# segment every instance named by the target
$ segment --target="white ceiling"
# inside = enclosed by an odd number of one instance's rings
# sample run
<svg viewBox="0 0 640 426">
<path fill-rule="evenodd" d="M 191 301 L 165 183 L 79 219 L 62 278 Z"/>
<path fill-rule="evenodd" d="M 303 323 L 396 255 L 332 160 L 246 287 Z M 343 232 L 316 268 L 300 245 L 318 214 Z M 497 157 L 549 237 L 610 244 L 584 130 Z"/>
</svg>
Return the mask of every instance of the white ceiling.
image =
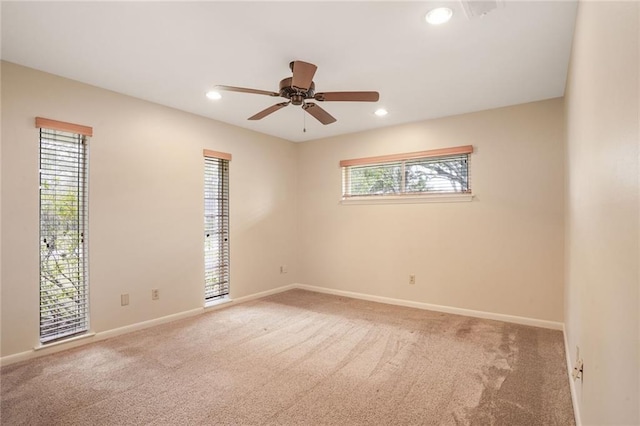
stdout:
<svg viewBox="0 0 640 426">
<path fill-rule="evenodd" d="M 563 96 L 576 14 L 576 1 L 504 1 L 504 6 L 480 18 L 467 19 L 460 1 L 362 2 L 53 2 L 2 2 L 2 59 L 292 141 L 304 141 L 380 127 Z M 288 64 L 294 59 L 314 63 L 319 67 L 314 79 L 317 91 L 377 90 L 381 94 L 379 103 L 324 102 L 320 105 L 339 120 L 325 127 L 306 114 L 307 133 L 303 133 L 303 109 L 291 105 L 259 121 L 247 121 L 248 116 L 284 99 L 225 91 L 220 101 L 210 101 L 203 95 L 217 84 L 277 91 L 280 79 L 291 76 Z M 450 23 L 432 27 L 424 22 L 425 12 L 444 3 L 455 11 Z M 381 119 L 373 114 L 377 107 L 385 107 L 390 113 Z"/>
</svg>

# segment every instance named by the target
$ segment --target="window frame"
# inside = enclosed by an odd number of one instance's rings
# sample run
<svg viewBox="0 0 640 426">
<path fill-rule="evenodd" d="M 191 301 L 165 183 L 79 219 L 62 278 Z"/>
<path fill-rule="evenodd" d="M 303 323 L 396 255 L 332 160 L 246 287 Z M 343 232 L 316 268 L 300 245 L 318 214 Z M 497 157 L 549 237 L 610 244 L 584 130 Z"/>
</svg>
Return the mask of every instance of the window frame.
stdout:
<svg viewBox="0 0 640 426">
<path fill-rule="evenodd" d="M 230 244 L 229 240 L 230 228 L 229 221 L 230 217 L 229 212 L 229 173 L 230 163 L 232 158 L 231 154 L 222 152 L 204 149 L 203 151 L 204 163 L 204 235 L 203 245 L 204 249 L 203 257 L 204 263 L 204 300 L 205 308 L 230 299 Z M 226 281 L 226 292 L 216 295 L 208 297 L 208 292 L 207 275 L 213 272 L 215 268 L 210 268 L 207 266 L 215 260 L 209 258 L 210 254 L 207 250 L 207 239 L 213 231 L 208 228 L 207 220 L 210 216 L 222 216 L 222 228 L 219 235 L 220 241 L 217 243 L 222 246 L 221 251 L 218 255 L 217 265 L 226 261 L 226 265 L 218 271 L 218 277 L 221 278 L 223 283 Z M 214 188 L 207 188 L 207 180 L 208 168 L 212 165 L 209 163 L 217 161 L 217 167 L 224 167 L 222 174 L 222 181 Z M 216 211 L 208 211 L 207 206 L 207 193 L 211 191 L 221 191 L 223 197 L 222 205 L 219 205 Z"/>
<path fill-rule="evenodd" d="M 93 136 L 93 129 L 89 127 L 40 117 L 36 117 L 35 127 L 39 129 L 39 251 L 39 343 L 44 346 L 73 339 L 90 332 L 90 305 L 88 231 L 89 226 L 88 215 L 89 171 L 88 146 L 88 138 Z M 78 305 L 73 314 L 67 313 L 46 323 L 43 313 L 52 312 L 57 309 L 69 309 L 59 300 L 52 304 L 42 298 L 47 291 L 43 284 L 46 279 L 43 274 L 48 268 L 43 267 L 43 248 L 45 244 L 48 250 L 50 242 L 45 241 L 50 237 L 50 233 L 43 233 L 43 214 L 52 214 L 51 206 L 45 207 L 44 197 L 58 197 L 57 189 L 44 187 L 52 181 L 59 182 L 60 177 L 69 178 L 64 174 L 75 173 L 73 180 L 68 180 L 58 187 L 68 189 L 75 188 L 75 192 L 63 195 L 66 197 L 76 195 L 77 197 L 73 204 L 65 204 L 64 208 L 76 209 L 75 216 L 72 220 L 76 228 L 76 235 L 66 240 L 66 244 L 76 244 L 71 257 L 67 257 L 68 253 L 64 253 L 63 259 L 77 259 L 77 264 L 70 270 L 68 260 L 65 268 L 61 268 L 55 259 L 55 269 L 65 270 L 66 274 L 60 273 L 76 289 L 72 296 L 65 296 Z M 76 151 L 73 156 L 63 160 L 58 159 L 58 148 L 53 147 L 54 143 L 76 145 Z M 72 159 L 71 166 L 77 165 L 74 172 L 70 171 L 68 159 Z M 45 173 L 49 177 L 47 182 L 43 181 Z M 67 291 L 60 287 L 59 291 L 63 294 Z M 58 164 L 60 160 L 67 164 Z M 62 233 L 62 239 L 68 230 Z M 56 240 L 60 234 L 56 231 Z M 54 215 L 58 208 L 54 207 Z"/>
<path fill-rule="evenodd" d="M 436 149 L 424 151 L 342 160 L 338 163 L 341 169 L 341 204 L 381 204 L 439 202 L 448 202 L 471 201 L 473 197 L 471 183 L 470 164 L 471 160 L 470 155 L 474 152 L 472 144 L 458 147 Z M 466 156 L 467 168 L 468 189 L 464 191 L 440 192 L 436 191 L 418 192 L 406 192 L 406 176 L 405 167 L 408 162 L 414 162 L 421 159 L 436 160 L 440 159 L 444 160 Z M 351 173 L 354 167 L 369 166 L 383 166 L 397 164 L 401 167 L 401 192 L 392 194 L 348 195 Z"/>
</svg>

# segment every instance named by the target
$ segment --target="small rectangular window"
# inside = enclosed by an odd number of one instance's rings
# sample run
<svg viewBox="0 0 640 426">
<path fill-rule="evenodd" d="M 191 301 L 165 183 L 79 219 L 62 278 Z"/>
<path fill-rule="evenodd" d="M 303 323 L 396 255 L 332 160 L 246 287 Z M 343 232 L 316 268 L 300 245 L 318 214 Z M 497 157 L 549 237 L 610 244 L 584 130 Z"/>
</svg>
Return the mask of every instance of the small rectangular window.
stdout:
<svg viewBox="0 0 640 426">
<path fill-rule="evenodd" d="M 343 171 L 342 200 L 354 199 L 394 197 L 425 197 L 435 195 L 470 194 L 471 190 L 469 170 L 469 155 L 474 151 L 470 145 L 461 147 L 386 156 L 346 160 L 340 162 Z"/>
<path fill-rule="evenodd" d="M 45 343 L 86 332 L 89 326 L 89 319 L 87 229 L 87 200 L 88 190 L 87 167 L 87 142 L 92 133 L 92 128 L 40 118 L 36 118 L 36 127 L 40 127 L 40 333 L 40 342 Z"/>
<path fill-rule="evenodd" d="M 205 303 L 228 296 L 230 279 L 229 274 L 229 164 L 231 154 L 222 153 L 208 150 L 204 150 L 205 162 L 204 185 L 205 192 L 204 197 L 204 237 L 205 245 L 204 250 L 205 272 Z"/>
</svg>

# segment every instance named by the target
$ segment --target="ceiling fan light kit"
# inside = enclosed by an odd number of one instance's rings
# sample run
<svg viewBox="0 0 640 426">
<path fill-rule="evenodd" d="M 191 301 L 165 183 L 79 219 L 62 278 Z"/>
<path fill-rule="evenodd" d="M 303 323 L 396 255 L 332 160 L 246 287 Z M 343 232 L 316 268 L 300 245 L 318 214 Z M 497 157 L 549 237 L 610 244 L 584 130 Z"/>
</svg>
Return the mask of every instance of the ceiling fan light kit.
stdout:
<svg viewBox="0 0 640 426">
<path fill-rule="evenodd" d="M 288 100 L 271 106 L 250 117 L 249 120 L 259 120 L 291 104 L 298 106 L 325 125 L 332 123 L 336 121 L 334 117 L 314 102 L 308 102 L 312 100 L 321 102 L 332 101 L 375 102 L 379 101 L 379 93 L 372 91 L 316 92 L 313 78 L 317 69 L 317 65 L 301 61 L 292 61 L 289 65 L 293 75 L 280 81 L 279 86 L 279 92 L 275 92 L 231 86 L 216 86 L 216 90 L 221 90 L 278 97 L 282 97 Z"/>
</svg>

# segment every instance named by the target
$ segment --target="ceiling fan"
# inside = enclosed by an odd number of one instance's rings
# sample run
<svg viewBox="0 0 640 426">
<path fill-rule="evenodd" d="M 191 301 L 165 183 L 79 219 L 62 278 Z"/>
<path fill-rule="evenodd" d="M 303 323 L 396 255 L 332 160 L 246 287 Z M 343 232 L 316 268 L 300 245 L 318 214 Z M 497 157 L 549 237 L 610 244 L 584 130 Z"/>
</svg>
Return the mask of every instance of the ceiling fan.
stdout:
<svg viewBox="0 0 640 426">
<path fill-rule="evenodd" d="M 288 101 L 275 104 L 248 118 L 248 120 L 259 120 L 290 104 L 301 105 L 304 110 L 325 125 L 335 122 L 335 118 L 315 103 L 307 100 L 323 101 L 342 101 L 375 102 L 379 100 L 379 93 L 374 91 L 315 92 L 315 85 L 313 78 L 317 69 L 317 65 L 301 61 L 292 61 L 289 66 L 294 76 L 279 81 L 279 92 L 273 92 L 262 90 L 222 85 L 216 86 L 216 90 L 221 90 L 286 98 Z"/>
</svg>

